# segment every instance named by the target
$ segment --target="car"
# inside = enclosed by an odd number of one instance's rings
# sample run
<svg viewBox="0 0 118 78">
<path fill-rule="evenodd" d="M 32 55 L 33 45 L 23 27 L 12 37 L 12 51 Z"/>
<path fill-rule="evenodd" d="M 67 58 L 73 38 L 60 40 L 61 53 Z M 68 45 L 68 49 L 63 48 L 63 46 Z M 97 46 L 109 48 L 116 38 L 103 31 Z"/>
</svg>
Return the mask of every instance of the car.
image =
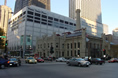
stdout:
<svg viewBox="0 0 118 78">
<path fill-rule="evenodd" d="M 48 57 L 44 58 L 44 60 L 51 61 L 53 60 L 53 58 L 49 56 L 50 57 L 46 56 Z"/>
<path fill-rule="evenodd" d="M 18 58 L 10 58 L 8 62 L 9 66 L 17 66 L 17 67 L 21 66 L 21 60 Z"/>
<path fill-rule="evenodd" d="M 37 61 L 37 60 L 32 57 L 28 57 L 25 59 L 25 63 L 35 63 L 36 65 Z"/>
<path fill-rule="evenodd" d="M 100 58 L 92 58 L 91 60 L 91 64 L 95 64 L 98 65 L 99 64 L 101 65 L 106 62 Z"/>
<path fill-rule="evenodd" d="M 40 57 L 36 59 L 38 63 L 39 62 L 44 62 L 44 59 L 43 59 Z"/>
<path fill-rule="evenodd" d="M 67 60 L 63 57 L 59 57 L 61 58 L 56 59 L 56 62 L 66 62 Z"/>
<path fill-rule="evenodd" d="M 8 60 L 7 60 L 2 57 L 0 57 L 0 68 L 3 69 L 6 67 L 8 67 Z"/>
<path fill-rule="evenodd" d="M 118 59 L 117 58 L 113 58 L 107 61 L 110 63 L 118 62 Z"/>
<path fill-rule="evenodd" d="M 74 58 L 70 59 L 68 62 L 67 60 L 67 65 L 70 65 L 68 66 L 72 65 L 76 65 L 80 67 L 80 66 L 84 66 L 89 67 L 90 63 L 89 61 L 85 61 L 84 59 L 80 58 Z"/>
</svg>

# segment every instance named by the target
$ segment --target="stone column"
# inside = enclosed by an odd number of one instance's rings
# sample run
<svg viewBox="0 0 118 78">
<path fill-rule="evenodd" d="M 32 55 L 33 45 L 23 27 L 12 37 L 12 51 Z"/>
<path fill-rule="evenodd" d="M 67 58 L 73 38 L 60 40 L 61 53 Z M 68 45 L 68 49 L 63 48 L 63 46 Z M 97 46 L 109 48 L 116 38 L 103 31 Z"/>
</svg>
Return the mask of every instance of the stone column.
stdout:
<svg viewBox="0 0 118 78">
<path fill-rule="evenodd" d="M 81 22 L 80 13 L 80 9 L 77 9 L 76 12 L 76 30 L 81 29 Z"/>
</svg>

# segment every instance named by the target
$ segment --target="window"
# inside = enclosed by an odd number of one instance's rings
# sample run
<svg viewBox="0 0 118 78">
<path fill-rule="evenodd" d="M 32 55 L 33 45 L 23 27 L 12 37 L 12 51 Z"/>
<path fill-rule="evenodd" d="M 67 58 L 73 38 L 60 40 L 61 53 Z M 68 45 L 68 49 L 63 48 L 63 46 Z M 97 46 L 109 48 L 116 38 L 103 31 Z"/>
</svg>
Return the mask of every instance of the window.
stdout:
<svg viewBox="0 0 118 78">
<path fill-rule="evenodd" d="M 67 56 L 69 56 L 69 51 L 67 51 Z"/>
<path fill-rule="evenodd" d="M 64 48 L 64 44 L 62 44 L 62 48 Z"/>
<path fill-rule="evenodd" d="M 71 48 L 72 50 L 72 46 L 73 46 L 71 42 Z"/>
<path fill-rule="evenodd" d="M 73 54 L 72 53 L 72 49 L 71 52 L 71 57 Z"/>
<path fill-rule="evenodd" d="M 58 19 L 56 18 L 54 18 L 54 21 L 58 21 Z"/>
<path fill-rule="evenodd" d="M 33 12 L 29 11 L 28 10 L 28 14 L 33 15 Z"/>
<path fill-rule="evenodd" d="M 53 18 L 52 17 L 48 17 L 48 19 L 53 20 Z"/>
<path fill-rule="evenodd" d="M 80 42 L 78 42 L 78 48 L 80 48 Z"/>
<path fill-rule="evenodd" d="M 42 16 L 43 18 L 47 18 L 47 16 L 43 15 Z"/>
<path fill-rule="evenodd" d="M 56 43 L 56 48 L 58 48 L 58 43 Z"/>
<path fill-rule="evenodd" d="M 62 52 L 62 56 L 64 57 L 64 52 Z"/>
<path fill-rule="evenodd" d="M 76 42 L 75 44 L 75 49 L 76 47 Z"/>
<path fill-rule="evenodd" d="M 67 49 L 69 49 L 69 42 L 67 45 Z"/>
<path fill-rule="evenodd" d="M 31 19 L 27 19 L 27 21 L 29 21 L 33 22 L 33 20 Z"/>
<path fill-rule="evenodd" d="M 35 12 L 35 16 L 41 17 L 40 16 L 40 14 L 36 13 Z"/>
<path fill-rule="evenodd" d="M 75 51 L 75 57 L 76 55 L 76 49 Z"/>
</svg>

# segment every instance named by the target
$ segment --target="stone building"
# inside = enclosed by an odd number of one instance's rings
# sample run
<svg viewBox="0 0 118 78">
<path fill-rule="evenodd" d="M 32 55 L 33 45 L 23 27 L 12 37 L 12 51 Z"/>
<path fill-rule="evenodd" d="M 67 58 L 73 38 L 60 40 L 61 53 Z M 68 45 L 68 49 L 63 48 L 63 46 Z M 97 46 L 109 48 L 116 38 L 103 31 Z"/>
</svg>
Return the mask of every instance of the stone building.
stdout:
<svg viewBox="0 0 118 78">
<path fill-rule="evenodd" d="M 52 56 L 55 57 L 64 57 L 68 58 L 73 57 L 83 57 L 87 56 L 96 57 L 103 57 L 104 54 L 103 54 L 102 50 L 104 49 L 105 43 L 103 39 L 105 39 L 103 34 L 101 38 L 99 37 L 97 37 L 89 35 L 86 34 L 86 29 L 84 28 L 81 29 L 77 30 L 74 33 L 66 32 L 61 35 L 54 33 L 53 34 L 53 35 L 49 37 L 47 36 L 46 35 L 41 38 L 37 38 L 36 50 L 35 50 L 36 52 L 34 53 L 39 54 L 40 57 Z M 54 53 L 50 53 L 51 47 L 53 47 L 53 49 Z"/>
</svg>

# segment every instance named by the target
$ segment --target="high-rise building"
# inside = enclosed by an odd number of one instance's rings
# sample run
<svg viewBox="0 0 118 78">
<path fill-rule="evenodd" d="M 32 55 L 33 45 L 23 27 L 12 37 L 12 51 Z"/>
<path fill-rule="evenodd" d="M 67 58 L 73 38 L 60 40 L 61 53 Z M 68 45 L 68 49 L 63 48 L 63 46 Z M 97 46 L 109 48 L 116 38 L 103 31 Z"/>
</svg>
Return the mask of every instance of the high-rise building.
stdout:
<svg viewBox="0 0 118 78">
<path fill-rule="evenodd" d="M 12 12 L 11 8 L 9 8 L 9 7 L 5 5 L 1 5 L 0 8 L 0 29 L 1 27 L 4 31 L 6 35 L 7 34 L 8 22 L 8 21 L 11 17 L 12 16 L 11 12 Z"/>
<path fill-rule="evenodd" d="M 103 34 L 104 32 L 107 36 L 108 32 L 108 25 L 104 24 L 103 25 Z"/>
<path fill-rule="evenodd" d="M 100 37 L 103 32 L 102 15 L 101 17 L 101 0 L 69 0 L 69 17 L 76 20 L 77 19 L 76 14 L 76 10 L 79 9 L 80 9 L 80 15 L 81 21 L 80 19 L 81 24 L 81 28 L 85 28 L 88 30 L 86 32 L 90 35 L 92 35 Z"/>
<path fill-rule="evenodd" d="M 82 18 L 85 18 L 90 20 L 95 21 L 99 23 L 102 23 L 101 9 L 101 0 L 69 0 L 69 17 L 74 18 L 72 19 L 76 19 L 76 12 L 74 12 L 78 9 L 82 10 L 81 11 L 80 13 L 82 14 L 80 14 Z"/>
<path fill-rule="evenodd" d="M 14 15 L 16 13 L 22 9 L 26 6 L 34 5 L 45 9 L 50 10 L 50 0 L 16 0 L 14 12 Z"/>
<path fill-rule="evenodd" d="M 115 28 L 113 31 L 113 36 L 114 36 L 118 37 L 118 28 Z"/>
</svg>

